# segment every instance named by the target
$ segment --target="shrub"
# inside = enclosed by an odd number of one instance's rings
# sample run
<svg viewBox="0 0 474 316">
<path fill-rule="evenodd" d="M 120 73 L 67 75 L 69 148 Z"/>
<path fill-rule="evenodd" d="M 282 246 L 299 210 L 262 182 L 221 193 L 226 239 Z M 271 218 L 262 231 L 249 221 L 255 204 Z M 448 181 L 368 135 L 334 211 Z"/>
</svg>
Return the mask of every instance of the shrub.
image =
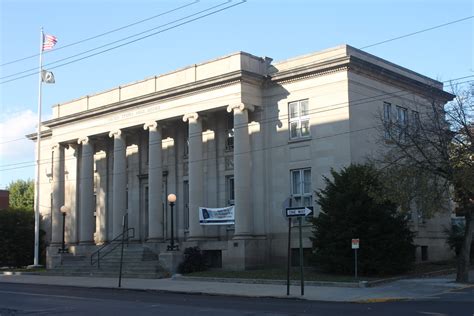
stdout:
<svg viewBox="0 0 474 316">
<path fill-rule="evenodd" d="M 206 264 L 204 256 L 199 247 L 190 247 L 185 249 L 184 254 L 184 258 L 183 262 L 179 264 L 178 269 L 179 272 L 183 274 L 207 270 Z"/>
<path fill-rule="evenodd" d="M 12 266 L 16 267 L 28 265 L 33 263 L 34 247 L 34 211 L 23 209 L 9 208 L 0 212 L 0 266 Z M 42 248 L 40 250 L 42 254 L 44 251 L 44 242 L 39 242 Z M 40 231 L 40 237 L 44 236 L 44 232 Z"/>
<path fill-rule="evenodd" d="M 313 218 L 313 261 L 319 267 L 328 272 L 347 274 L 354 273 L 354 252 L 351 248 L 351 238 L 360 238 L 360 249 L 358 249 L 358 273 L 368 275 L 387 275 L 399 273 L 406 271 L 412 266 L 415 258 L 415 248 L 413 244 L 413 238 L 414 234 L 410 231 L 406 217 L 397 211 L 397 205 L 384 197 L 382 184 L 375 169 L 367 165 L 352 165 L 338 172 L 331 170 L 332 180 L 325 178 L 326 187 L 317 193 L 317 202 L 321 207 L 322 213 L 317 217 Z"/>
<path fill-rule="evenodd" d="M 447 240 L 446 241 L 450 248 L 455 251 L 456 257 L 458 257 L 460 253 L 462 245 L 464 241 L 465 227 L 465 223 L 461 223 L 459 224 L 452 225 L 451 229 L 445 228 L 444 232 L 447 236 Z M 473 262 L 474 256 L 474 238 L 471 244 L 470 258 L 471 262 Z"/>
</svg>

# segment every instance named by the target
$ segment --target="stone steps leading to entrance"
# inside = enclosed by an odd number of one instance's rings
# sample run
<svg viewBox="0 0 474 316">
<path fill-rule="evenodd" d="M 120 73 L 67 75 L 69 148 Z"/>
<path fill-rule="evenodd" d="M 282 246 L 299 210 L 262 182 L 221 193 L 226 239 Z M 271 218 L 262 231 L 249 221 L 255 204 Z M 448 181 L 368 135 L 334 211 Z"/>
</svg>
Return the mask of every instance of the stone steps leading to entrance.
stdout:
<svg viewBox="0 0 474 316">
<path fill-rule="evenodd" d="M 62 256 L 61 264 L 52 269 L 47 270 L 47 274 L 51 275 L 80 276 L 115 277 L 119 276 L 121 252 L 121 247 L 117 247 L 100 260 L 100 268 L 97 264 L 97 256 L 94 256 L 95 265 L 91 265 L 91 260 L 90 256 L 67 254 Z M 122 276 L 126 278 L 163 278 L 169 276 L 169 272 L 163 268 L 158 259 L 158 255 L 144 245 L 138 244 L 134 244 L 124 248 L 122 266 Z"/>
</svg>

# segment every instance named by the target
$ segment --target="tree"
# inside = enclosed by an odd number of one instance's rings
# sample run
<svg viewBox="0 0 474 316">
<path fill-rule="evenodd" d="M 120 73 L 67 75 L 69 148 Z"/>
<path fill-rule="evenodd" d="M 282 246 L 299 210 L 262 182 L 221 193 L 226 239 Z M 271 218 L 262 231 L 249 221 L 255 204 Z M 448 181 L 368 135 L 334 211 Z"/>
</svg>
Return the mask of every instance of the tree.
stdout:
<svg viewBox="0 0 474 316">
<path fill-rule="evenodd" d="M 2 254 L 0 257 L 0 266 L 23 266 L 31 263 L 33 259 L 34 231 L 34 214 L 29 210 L 9 208 L 0 212 L 0 253 Z"/>
<path fill-rule="evenodd" d="M 9 203 L 12 208 L 20 209 L 33 210 L 34 206 L 34 184 L 33 180 L 17 180 L 12 182 L 11 182 L 7 189 L 9 192 Z"/>
<path fill-rule="evenodd" d="M 408 221 L 404 215 L 397 211 L 397 205 L 388 199 L 381 197 L 385 191 L 375 168 L 369 165 L 352 165 L 338 172 L 331 170 L 332 180 L 326 177 L 324 179 L 326 186 L 317 193 L 317 202 L 321 207 L 322 212 L 319 216 L 312 219 L 314 229 L 312 238 L 315 262 L 326 271 L 347 274 L 353 271 L 354 261 L 351 246 L 351 238 L 360 238 L 359 263 L 359 271 L 363 274 L 389 275 L 406 271 L 410 268 L 414 261 L 415 248 L 413 244 L 413 233 L 409 230 Z"/>
<path fill-rule="evenodd" d="M 392 144 L 390 149 L 383 155 L 383 159 L 379 160 L 383 165 L 385 176 L 385 182 L 391 193 L 391 199 L 402 205 L 402 209 L 407 210 L 414 205 L 427 217 L 441 211 L 450 209 L 450 202 L 454 200 L 456 213 L 464 216 L 466 221 L 463 241 L 458 258 L 456 282 L 469 282 L 469 257 L 474 225 L 474 84 L 462 89 L 453 85 L 454 100 L 445 106 L 446 97 L 438 94 L 428 92 L 425 97 L 428 102 L 419 105 L 420 113 L 419 118 L 411 123 L 386 121 L 382 118 L 382 132 L 386 141 Z"/>
</svg>

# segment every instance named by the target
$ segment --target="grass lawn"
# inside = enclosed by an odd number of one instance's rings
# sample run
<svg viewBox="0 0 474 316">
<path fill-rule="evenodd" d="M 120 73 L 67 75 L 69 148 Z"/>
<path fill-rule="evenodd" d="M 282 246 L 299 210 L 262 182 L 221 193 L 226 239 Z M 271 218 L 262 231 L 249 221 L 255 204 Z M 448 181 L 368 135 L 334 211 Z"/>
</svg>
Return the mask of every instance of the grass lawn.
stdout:
<svg viewBox="0 0 474 316">
<path fill-rule="evenodd" d="M 276 280 L 287 280 L 287 274 L 286 269 L 263 269 L 261 270 L 235 271 L 216 270 L 197 272 L 187 274 L 184 276 L 202 277 L 225 278 L 257 279 Z M 354 276 L 329 274 L 313 271 L 310 269 L 305 269 L 304 276 L 305 281 L 318 281 L 341 282 L 356 282 Z M 300 272 L 299 268 L 292 268 L 290 276 L 290 280 L 300 280 Z M 361 280 L 373 280 L 378 278 L 362 277 Z"/>
<path fill-rule="evenodd" d="M 224 278 L 258 279 L 275 280 L 286 280 L 287 276 L 286 269 L 268 269 L 241 271 L 211 270 L 191 273 L 184 276 L 201 277 Z M 352 282 L 356 281 L 353 275 L 341 275 L 329 274 L 315 271 L 307 267 L 304 272 L 304 277 L 305 281 Z M 455 261 L 444 261 L 442 262 L 433 262 L 416 264 L 413 269 L 405 274 L 409 276 L 455 268 Z M 396 277 L 401 275 L 396 275 L 394 276 L 360 276 L 358 281 L 360 280 L 364 280 L 368 281 L 392 277 Z M 292 268 L 290 276 L 290 279 L 295 280 L 299 280 L 300 278 L 299 268 Z"/>
</svg>

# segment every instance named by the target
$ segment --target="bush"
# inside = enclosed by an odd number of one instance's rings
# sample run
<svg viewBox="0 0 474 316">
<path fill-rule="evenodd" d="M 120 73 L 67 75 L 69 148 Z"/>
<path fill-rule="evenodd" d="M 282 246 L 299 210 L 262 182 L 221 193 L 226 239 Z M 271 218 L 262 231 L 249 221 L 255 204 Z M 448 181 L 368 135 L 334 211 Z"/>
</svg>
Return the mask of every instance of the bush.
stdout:
<svg viewBox="0 0 474 316">
<path fill-rule="evenodd" d="M 354 252 L 351 248 L 351 238 L 360 238 L 360 249 L 358 249 L 358 272 L 362 275 L 389 275 L 404 272 L 410 269 L 415 260 L 415 248 L 413 244 L 413 233 L 409 230 L 408 221 L 403 214 L 397 212 L 397 206 L 383 196 L 383 187 L 377 172 L 373 167 L 366 165 L 352 165 L 337 172 L 330 170 L 334 180 L 324 177 L 326 187 L 317 193 L 318 198 L 317 202 L 321 207 L 322 213 L 317 217 L 313 218 L 313 261 L 319 267 L 328 272 L 347 274 L 354 273 Z"/>
<path fill-rule="evenodd" d="M 206 270 L 207 268 L 204 256 L 199 247 L 190 247 L 185 249 L 184 254 L 184 260 L 178 267 L 178 271 L 183 274 L 195 272 L 202 271 Z"/>
<path fill-rule="evenodd" d="M 18 267 L 33 264 L 34 250 L 34 211 L 23 209 L 10 208 L 0 212 L 0 266 L 11 266 Z M 44 248 L 44 242 L 40 242 L 40 245 Z M 44 235 L 44 232 L 40 231 L 40 236 Z M 43 253 L 45 249 L 40 249 L 41 253 Z"/>
<path fill-rule="evenodd" d="M 446 241 L 450 248 L 455 251 L 456 257 L 458 257 L 460 253 L 462 245 L 464 241 L 465 227 L 465 223 L 462 223 L 458 224 L 452 225 L 451 229 L 444 228 L 446 229 L 444 231 L 447 236 L 447 240 Z M 474 262 L 474 238 L 471 244 L 470 258 L 471 262 Z"/>
</svg>

